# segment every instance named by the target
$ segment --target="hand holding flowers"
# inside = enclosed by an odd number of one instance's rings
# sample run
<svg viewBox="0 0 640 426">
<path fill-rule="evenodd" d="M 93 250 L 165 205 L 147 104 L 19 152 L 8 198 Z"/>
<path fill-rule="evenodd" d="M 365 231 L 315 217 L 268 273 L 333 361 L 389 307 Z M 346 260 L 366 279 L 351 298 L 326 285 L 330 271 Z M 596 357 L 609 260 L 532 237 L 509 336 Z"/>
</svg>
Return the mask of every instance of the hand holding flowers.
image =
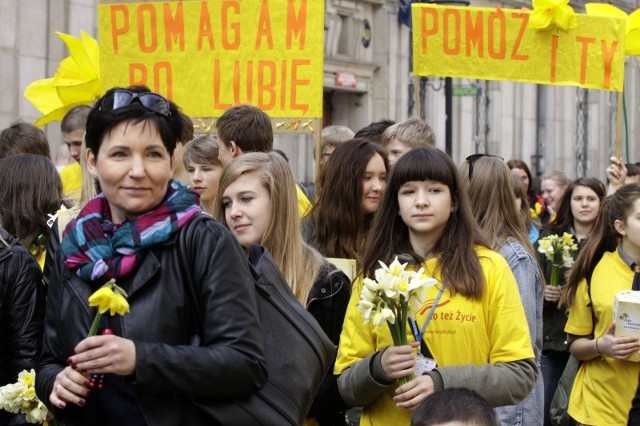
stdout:
<svg viewBox="0 0 640 426">
<path fill-rule="evenodd" d="M 437 280 L 426 276 L 423 268 L 417 271 L 406 270 L 407 263 L 401 264 L 397 258 L 388 266 L 382 262 L 378 262 L 382 266 L 375 271 L 375 279 L 365 278 L 358 307 L 364 318 L 364 324 L 371 322 L 376 327 L 386 323 L 389 328 L 395 346 L 407 346 L 407 324 L 409 317 L 415 317 L 415 313 L 424 303 L 427 288 L 436 284 Z M 406 374 L 406 369 L 400 368 L 401 373 L 405 375 L 399 379 L 402 384 L 409 381 L 411 376 Z M 397 356 L 403 356 L 399 352 Z"/>
<path fill-rule="evenodd" d="M 549 284 L 552 286 L 558 286 L 560 283 L 560 267 L 563 266 L 569 268 L 573 266 L 574 260 L 572 256 L 572 253 L 577 251 L 578 248 L 571 235 L 565 232 L 562 236 L 556 234 L 545 237 L 539 240 L 539 244 L 538 251 L 545 255 L 546 259 L 552 262 L 552 267 L 550 280 Z"/>
<path fill-rule="evenodd" d="M 67 401 L 82 406 L 86 403 L 85 399 L 92 388 L 102 389 L 103 385 L 104 373 L 111 373 L 122 375 L 132 374 L 135 368 L 135 347 L 132 341 L 113 335 L 113 331 L 107 328 L 102 331 L 102 336 L 96 336 L 102 315 L 108 312 L 112 316 L 118 314 L 123 315 L 130 311 L 124 290 L 115 284 L 115 280 L 111 280 L 91 295 L 88 300 L 90 306 L 96 307 L 97 311 L 88 333 L 87 338 L 81 341 L 74 349 L 75 354 L 69 357 L 66 363 L 70 365 L 57 375 L 50 398 L 51 403 L 60 408 L 64 408 Z"/>
</svg>

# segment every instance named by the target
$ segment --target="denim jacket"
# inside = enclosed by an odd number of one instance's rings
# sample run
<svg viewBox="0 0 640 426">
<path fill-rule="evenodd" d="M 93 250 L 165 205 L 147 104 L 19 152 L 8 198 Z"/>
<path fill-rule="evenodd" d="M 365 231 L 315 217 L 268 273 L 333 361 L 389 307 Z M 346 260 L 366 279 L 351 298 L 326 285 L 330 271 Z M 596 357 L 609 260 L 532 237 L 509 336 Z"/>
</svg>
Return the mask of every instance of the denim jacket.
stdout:
<svg viewBox="0 0 640 426">
<path fill-rule="evenodd" d="M 519 243 L 514 238 L 509 238 L 505 244 L 499 249 L 499 253 L 505 257 L 516 280 L 527 319 L 536 363 L 540 371 L 540 359 L 542 348 L 542 318 L 543 296 L 543 279 L 536 259 Z M 544 392 L 542 374 L 538 374 L 537 380 L 533 390 L 523 401 L 515 405 L 496 408 L 496 414 L 501 425 L 508 426 L 541 426 L 543 422 L 544 401 L 543 400 Z"/>
</svg>

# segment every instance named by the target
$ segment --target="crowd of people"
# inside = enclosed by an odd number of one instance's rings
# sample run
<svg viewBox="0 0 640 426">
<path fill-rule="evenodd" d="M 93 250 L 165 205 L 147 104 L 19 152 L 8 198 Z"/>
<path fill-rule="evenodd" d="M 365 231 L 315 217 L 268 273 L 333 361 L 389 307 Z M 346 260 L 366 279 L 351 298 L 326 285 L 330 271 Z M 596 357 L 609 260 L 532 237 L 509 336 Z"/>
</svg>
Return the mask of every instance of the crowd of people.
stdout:
<svg viewBox="0 0 640 426">
<path fill-rule="evenodd" d="M 613 312 L 616 292 L 640 289 L 640 198 L 639 167 L 612 157 L 606 185 L 595 177 L 570 178 L 556 169 L 535 177 L 525 161 L 479 153 L 458 164 L 437 147 L 432 127 L 416 117 L 396 123 L 384 119 L 357 131 L 339 125 L 323 128 L 317 181 L 308 186 L 295 181 L 285 155 L 273 149 L 272 120 L 260 109 L 246 105 L 231 107 L 217 120 L 215 134 L 195 135 L 192 123 L 176 104 L 142 86 L 109 89 L 94 105 L 73 107 L 61 122 L 61 132 L 72 163 L 57 171 L 43 131 L 27 123 L 17 121 L 0 134 L 0 386 L 15 382 L 21 371 L 35 369 L 35 393 L 49 409 L 48 421 L 71 425 L 150 425 L 213 424 L 214 420 L 193 416 L 193 403 L 242 400 L 262 388 L 269 377 L 255 288 L 256 272 L 246 257 L 253 245 L 261 245 L 270 253 L 297 302 L 313 316 L 336 349 L 336 358 L 317 389 L 308 389 L 311 402 L 305 425 L 559 425 L 551 406 L 562 379 L 574 365 L 569 397 L 560 404 L 561 414 L 575 425 L 640 425 L 640 364 L 629 359 L 640 350 L 640 338 L 616 334 Z M 389 266 L 395 259 L 437 281 L 426 292 L 399 345 L 384 324 L 363 321 L 362 304 L 382 263 Z M 552 236 L 566 237 L 577 248 L 561 266 L 544 254 L 545 241 Z M 97 314 L 87 301 L 106 289 L 126 298 L 126 309 Z M 26 425 L 26 416 L 0 410 L 0 424 Z M 341 258 L 355 263 L 355 272 L 342 268 Z M 198 307 L 191 306 L 193 288 Z"/>
</svg>

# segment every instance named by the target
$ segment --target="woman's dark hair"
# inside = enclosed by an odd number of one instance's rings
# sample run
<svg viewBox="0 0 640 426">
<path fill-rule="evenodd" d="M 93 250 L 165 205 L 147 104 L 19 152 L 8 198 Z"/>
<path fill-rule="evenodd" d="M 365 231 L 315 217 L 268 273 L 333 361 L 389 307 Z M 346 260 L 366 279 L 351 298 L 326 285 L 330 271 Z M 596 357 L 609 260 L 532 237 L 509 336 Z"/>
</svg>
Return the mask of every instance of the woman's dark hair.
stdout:
<svg viewBox="0 0 640 426">
<path fill-rule="evenodd" d="M 323 168 L 319 181 L 317 200 L 310 213 L 315 229 L 312 243 L 324 257 L 356 258 L 361 251 L 373 215 L 364 213 L 361 208 L 363 193 L 363 180 L 367 166 L 372 157 L 377 154 L 382 157 L 386 170 L 389 170 L 387 155 L 380 146 L 361 138 L 356 138 L 345 142 L 337 147 Z"/>
<path fill-rule="evenodd" d="M 386 186 L 382 202 L 376 213 L 366 244 L 361 264 L 361 272 L 366 276 L 373 276 L 379 260 L 388 263 L 398 254 L 408 254 L 417 263 L 425 260 L 413 250 L 409 237 L 409 229 L 399 214 L 398 193 L 404 183 L 415 181 L 434 181 L 446 185 L 449 189 L 452 201 L 452 212 L 440 238 L 432 249 L 449 290 L 476 299 L 482 297 L 484 285 L 483 272 L 474 248 L 474 244 L 486 245 L 478 231 L 466 192 L 461 188 L 456 166 L 447 154 L 436 148 L 416 148 L 403 155 L 394 166 Z"/>
<path fill-rule="evenodd" d="M 53 163 L 44 156 L 32 154 L 16 154 L 0 160 L 0 212 L 0 223 L 7 231 L 16 236 L 24 246 L 29 247 L 39 235 L 48 235 L 49 228 L 47 224 L 48 214 L 55 214 L 63 203 L 62 194 L 62 184 L 58 173 Z"/>
<path fill-rule="evenodd" d="M 104 96 L 97 101 L 90 112 L 87 119 L 85 139 L 86 147 L 92 151 L 95 156 L 97 156 L 104 137 L 114 128 L 124 121 L 131 121 L 135 124 L 143 122 L 149 122 L 154 124 L 168 152 L 172 155 L 177 142 L 181 140 L 184 125 L 176 104 L 169 101 L 169 112 L 166 116 L 148 109 L 140 103 L 138 99 L 133 100 L 129 105 L 110 110 L 103 110 L 102 101 L 106 98 L 112 96 L 116 90 L 126 90 L 133 93 L 153 93 L 145 86 L 132 86 L 125 88 L 113 88 L 106 92 Z"/>
<path fill-rule="evenodd" d="M 528 166 L 523 160 L 519 159 L 512 159 L 507 161 L 507 165 L 510 170 L 516 168 L 524 170 L 528 177 L 528 183 L 527 194 L 531 193 L 532 191 L 533 180 L 532 175 Z"/>
<path fill-rule="evenodd" d="M 604 253 L 615 251 L 621 239 L 621 235 L 616 231 L 614 223 L 617 219 L 626 223 L 628 217 L 632 214 L 634 202 L 640 198 L 640 182 L 624 185 L 612 195 L 604 198 L 600 206 L 600 210 L 590 236 L 577 257 L 564 293 L 560 301 L 561 305 L 571 307 L 574 300 L 578 285 L 583 278 L 590 278 L 597 264 L 601 259 Z"/>
<path fill-rule="evenodd" d="M 574 218 L 571 209 L 571 200 L 574 190 L 579 186 L 583 186 L 592 189 L 601 201 L 606 195 L 606 189 L 603 183 L 596 178 L 587 177 L 583 177 L 575 180 L 569 185 L 561 200 L 555 220 L 544 227 L 550 230 L 549 235 L 556 234 L 562 234 L 574 226 Z"/>
<path fill-rule="evenodd" d="M 481 396 L 474 391 L 466 388 L 448 388 L 429 395 L 416 409 L 413 414 L 411 420 L 411 426 L 435 426 L 456 421 L 461 423 L 478 426 L 497 426 L 498 424 L 494 410 Z"/>
</svg>

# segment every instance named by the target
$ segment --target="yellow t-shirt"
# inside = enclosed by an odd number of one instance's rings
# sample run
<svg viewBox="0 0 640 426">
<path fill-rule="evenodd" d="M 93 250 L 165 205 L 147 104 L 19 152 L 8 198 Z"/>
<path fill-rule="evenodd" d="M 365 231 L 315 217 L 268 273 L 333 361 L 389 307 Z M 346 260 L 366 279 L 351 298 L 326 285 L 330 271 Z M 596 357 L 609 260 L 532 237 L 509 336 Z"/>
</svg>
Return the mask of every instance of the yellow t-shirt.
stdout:
<svg viewBox="0 0 640 426">
<path fill-rule="evenodd" d="M 62 189 L 64 196 L 77 202 L 80 198 L 82 183 L 82 170 L 79 162 L 75 161 L 73 163 L 66 166 L 60 172 L 60 176 L 62 183 Z"/>
<path fill-rule="evenodd" d="M 588 425 L 609 426 L 626 425 L 631 403 L 638 384 L 638 377 L 640 373 L 640 363 L 628 361 L 620 361 L 607 356 L 602 356 L 582 363 L 576 375 L 569 402 L 568 413 L 579 422 Z M 589 297 L 586 279 L 579 284 L 574 302 L 570 309 L 565 331 L 573 335 L 587 336 L 593 333 L 596 337 L 604 335 L 612 323 L 614 295 L 620 291 L 631 289 L 634 275 L 630 268 L 620 257 L 617 252 L 606 252 L 595 268 L 591 280 L 591 297 Z M 595 316 L 595 328 L 593 322 L 593 316 Z"/>
<path fill-rule="evenodd" d="M 476 246 L 486 284 L 482 300 L 473 300 L 458 294 L 454 295 L 445 289 L 425 333 L 428 346 L 439 367 L 474 364 L 479 365 L 522 360 L 534 357 L 530 341 L 527 322 L 515 279 L 505 259 L 496 252 Z M 347 368 L 374 352 L 394 344 L 387 326 L 374 327 L 371 323 L 364 325 L 362 315 L 357 308 L 362 288 L 362 280 L 358 279 L 355 284 L 346 314 L 335 366 L 335 373 L 339 374 Z M 390 386 L 372 405 L 364 409 L 360 424 L 364 426 L 373 425 L 410 425 L 411 412 L 397 407 L 392 398 L 397 386 Z M 417 324 L 421 327 L 439 291 L 439 284 L 428 289 L 427 300 L 417 315 Z M 440 275 L 433 273 L 437 265 L 436 258 L 423 263 L 427 273 L 440 281 Z M 407 327 L 408 341 L 415 341 L 409 327 Z"/>
<path fill-rule="evenodd" d="M 298 184 L 296 184 L 296 189 L 298 202 L 298 206 L 299 214 L 300 218 L 304 218 L 310 211 L 312 206 L 310 202 Z"/>
</svg>

